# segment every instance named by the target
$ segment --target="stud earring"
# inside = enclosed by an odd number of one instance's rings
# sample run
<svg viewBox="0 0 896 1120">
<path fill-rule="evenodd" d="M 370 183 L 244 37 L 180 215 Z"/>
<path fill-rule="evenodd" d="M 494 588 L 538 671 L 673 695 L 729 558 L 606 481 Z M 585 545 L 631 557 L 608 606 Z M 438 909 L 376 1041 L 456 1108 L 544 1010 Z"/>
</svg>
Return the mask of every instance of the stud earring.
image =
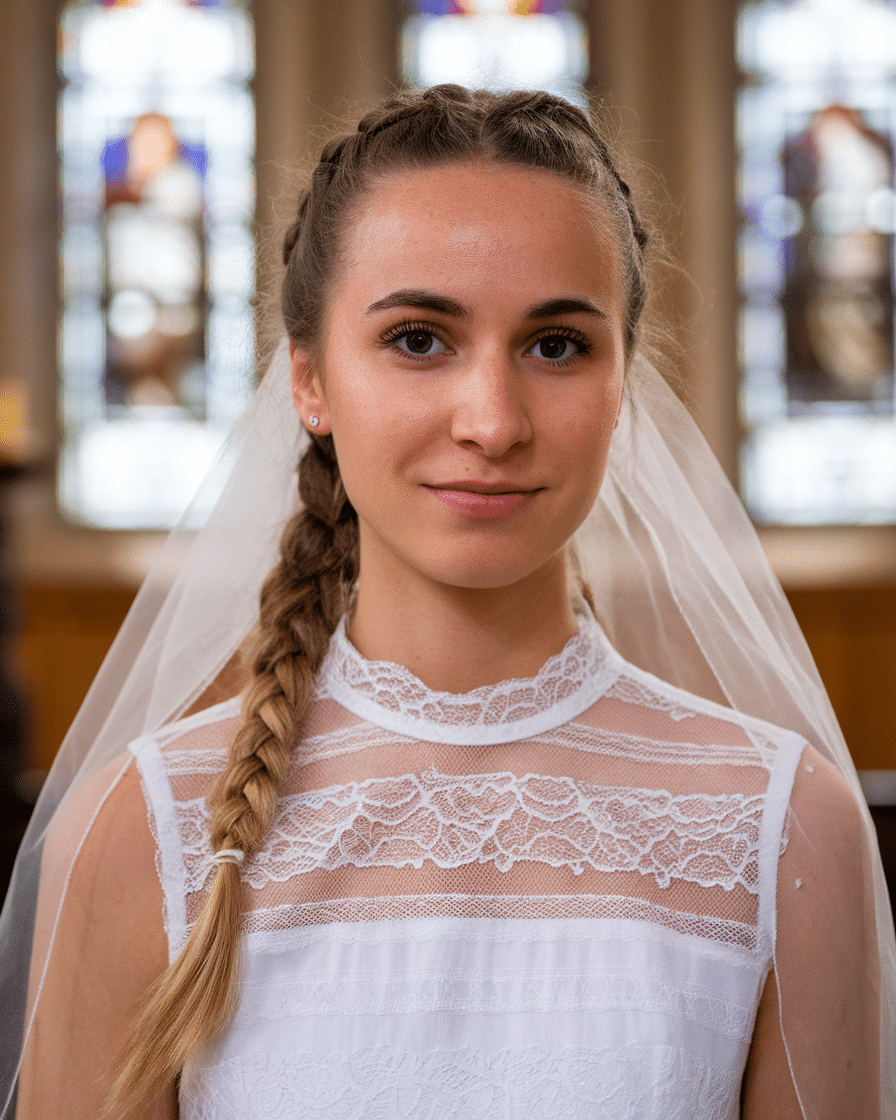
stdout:
<svg viewBox="0 0 896 1120">
<path fill-rule="evenodd" d="M 318 416 L 312 415 L 309 419 L 309 425 L 311 428 L 315 428 L 319 426 L 320 421 Z"/>
</svg>

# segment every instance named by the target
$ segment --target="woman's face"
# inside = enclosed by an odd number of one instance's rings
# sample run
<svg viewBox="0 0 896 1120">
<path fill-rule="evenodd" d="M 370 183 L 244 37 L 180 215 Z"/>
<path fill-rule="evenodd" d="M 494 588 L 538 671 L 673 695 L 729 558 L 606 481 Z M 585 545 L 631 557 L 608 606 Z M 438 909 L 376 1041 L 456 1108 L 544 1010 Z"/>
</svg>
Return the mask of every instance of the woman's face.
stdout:
<svg viewBox="0 0 896 1120">
<path fill-rule="evenodd" d="M 302 350 L 293 349 L 294 397 L 302 419 L 319 416 L 318 433 L 333 435 L 343 482 L 359 518 L 362 580 L 375 564 L 387 578 L 482 589 L 502 587 L 563 567 L 565 544 L 590 510 L 601 483 L 622 394 L 624 375 L 622 286 L 619 256 L 609 218 L 584 194 L 553 173 L 497 165 L 459 165 L 396 174 L 383 180 L 365 197 L 345 237 L 343 256 L 328 305 L 323 344 L 313 364 Z"/>
</svg>

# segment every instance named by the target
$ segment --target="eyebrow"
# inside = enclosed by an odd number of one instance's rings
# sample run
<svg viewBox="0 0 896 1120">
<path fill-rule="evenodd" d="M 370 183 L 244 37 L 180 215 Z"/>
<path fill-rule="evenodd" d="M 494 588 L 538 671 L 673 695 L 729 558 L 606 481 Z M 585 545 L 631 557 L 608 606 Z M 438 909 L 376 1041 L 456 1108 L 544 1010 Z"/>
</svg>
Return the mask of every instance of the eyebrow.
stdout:
<svg viewBox="0 0 896 1120">
<path fill-rule="evenodd" d="M 472 311 L 462 304 L 446 296 L 420 289 L 400 289 L 370 305 L 365 313 L 369 315 L 384 310 L 402 307 L 412 307 L 444 314 L 451 317 L 466 320 L 472 318 Z M 547 319 L 558 315 L 575 313 L 593 315 L 606 321 L 610 317 L 591 301 L 574 297 L 557 297 L 534 305 L 525 312 L 524 318 L 531 320 Z"/>
<path fill-rule="evenodd" d="M 467 319 L 473 317 L 470 310 L 456 301 L 429 291 L 416 289 L 401 289 L 371 304 L 366 310 L 366 314 L 372 314 L 384 310 L 401 307 L 412 307 L 444 314 L 454 318 Z"/>
<path fill-rule="evenodd" d="M 549 318 L 558 315 L 580 313 L 596 316 L 604 320 L 609 318 L 606 312 L 588 300 L 571 297 L 561 297 L 550 299 L 534 306 L 527 311 L 525 317 L 529 319 L 536 319 Z"/>
</svg>

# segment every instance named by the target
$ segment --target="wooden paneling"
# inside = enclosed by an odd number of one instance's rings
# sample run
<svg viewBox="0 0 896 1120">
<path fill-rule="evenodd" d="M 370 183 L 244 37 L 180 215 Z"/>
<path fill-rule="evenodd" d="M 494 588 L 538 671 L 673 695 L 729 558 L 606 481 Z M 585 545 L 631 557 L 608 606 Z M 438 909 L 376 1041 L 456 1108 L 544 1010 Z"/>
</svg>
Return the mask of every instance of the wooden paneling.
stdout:
<svg viewBox="0 0 896 1120">
<path fill-rule="evenodd" d="M 788 591 L 788 598 L 809 645 L 826 686 L 857 767 L 872 769 L 896 768 L 896 586 L 828 589 L 804 589 Z"/>
<path fill-rule="evenodd" d="M 134 592 L 126 589 L 103 587 L 49 587 L 27 586 L 21 591 L 21 621 L 18 643 L 19 661 L 30 704 L 30 766 L 44 770 L 48 768 L 133 600 Z"/>
<path fill-rule="evenodd" d="M 857 767 L 875 769 L 896 768 L 896 587 L 823 590 L 793 590 L 787 594 L 827 687 Z M 133 591 L 115 587 L 51 587 L 27 586 L 22 593 L 22 620 L 18 642 L 19 658 L 31 705 L 31 766 L 47 769 L 133 599 Z"/>
</svg>

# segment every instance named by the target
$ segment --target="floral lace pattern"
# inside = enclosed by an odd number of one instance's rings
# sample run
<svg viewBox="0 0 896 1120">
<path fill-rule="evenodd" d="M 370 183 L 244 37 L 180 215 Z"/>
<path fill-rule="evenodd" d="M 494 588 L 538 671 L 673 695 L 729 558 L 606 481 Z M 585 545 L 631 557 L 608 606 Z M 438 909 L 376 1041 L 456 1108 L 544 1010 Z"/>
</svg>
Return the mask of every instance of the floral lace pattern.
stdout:
<svg viewBox="0 0 896 1120">
<path fill-rule="evenodd" d="M 584 710 L 605 690 L 619 672 L 620 663 L 592 617 L 580 617 L 580 631 L 531 678 L 508 680 L 461 694 L 431 691 L 405 667 L 391 662 L 368 661 L 348 642 L 343 618 L 334 635 L 317 679 L 316 698 L 333 698 L 351 711 L 381 726 L 434 741 L 463 742 L 494 742 L 520 738 L 557 725 Z"/>
<path fill-rule="evenodd" d="M 597 785 L 568 778 L 505 773 L 486 775 L 445 775 L 430 767 L 419 775 L 369 780 L 285 798 L 263 847 L 242 869 L 243 878 L 255 889 L 316 869 L 334 870 L 345 867 L 421 867 L 427 859 L 442 869 L 491 863 L 502 872 L 523 861 L 535 861 L 581 874 L 586 868 L 604 872 L 635 871 L 654 878 L 665 889 L 673 879 L 732 890 L 737 884 L 757 893 L 759 836 L 764 798 L 735 793 L 710 796 Z M 203 802 L 179 806 L 188 882 L 193 890 L 203 883 L 211 854 Z"/>
<path fill-rule="evenodd" d="M 462 776 L 443 775 L 431 767 L 419 775 L 370 780 L 289 798 L 257 859 L 248 862 L 244 877 L 255 888 L 316 868 L 334 870 L 343 867 L 421 867 L 426 859 L 444 869 L 491 862 L 502 872 L 522 861 L 535 861 L 581 873 L 586 867 L 606 872 L 633 871 L 652 876 L 660 887 L 667 887 L 673 878 L 729 890 L 739 884 L 755 894 L 758 871 L 756 862 L 764 797 L 740 794 L 674 796 L 668 792 L 601 786 L 566 778 L 510 774 Z"/>
<path fill-rule="evenodd" d="M 309 1120 L 525 1120 L 535 1117 L 556 1120 L 643 1120 L 648 1116 L 669 1120 L 726 1120 L 737 1115 L 739 1079 L 730 1069 L 716 1070 L 708 1061 L 677 1047 L 631 1043 L 618 1047 L 570 1047 L 554 1052 L 535 1046 L 488 1053 L 472 1048 L 415 1053 L 397 1045 L 366 1047 L 345 1055 L 302 1053 L 286 1057 L 257 1051 L 231 1058 L 209 1070 L 187 1070 L 181 1085 L 180 1113 L 183 1120 L 278 1120 L 282 1118 Z"/>
</svg>

